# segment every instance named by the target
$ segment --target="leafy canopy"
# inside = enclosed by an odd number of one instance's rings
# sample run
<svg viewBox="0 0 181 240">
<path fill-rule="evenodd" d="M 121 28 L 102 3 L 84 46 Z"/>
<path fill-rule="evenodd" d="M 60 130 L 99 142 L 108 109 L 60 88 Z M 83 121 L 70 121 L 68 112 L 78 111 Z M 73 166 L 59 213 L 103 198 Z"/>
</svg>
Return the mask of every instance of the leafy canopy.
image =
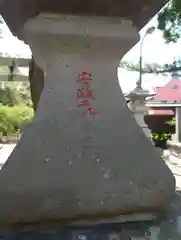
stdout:
<svg viewBox="0 0 181 240">
<path fill-rule="evenodd" d="M 165 39 L 167 43 L 172 42 L 177 42 L 180 37 L 181 39 L 181 0 L 170 0 L 169 2 L 164 8 L 158 15 L 158 29 L 159 29 L 164 32 L 163 33 L 164 39 Z"/>
</svg>

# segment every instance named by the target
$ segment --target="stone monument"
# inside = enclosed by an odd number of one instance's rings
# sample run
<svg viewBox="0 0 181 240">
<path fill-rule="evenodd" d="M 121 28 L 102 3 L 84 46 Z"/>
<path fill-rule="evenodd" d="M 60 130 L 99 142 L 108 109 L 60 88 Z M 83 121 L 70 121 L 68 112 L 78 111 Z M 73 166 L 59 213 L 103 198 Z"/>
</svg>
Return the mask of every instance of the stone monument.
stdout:
<svg viewBox="0 0 181 240">
<path fill-rule="evenodd" d="M 0 187 L 1 205 L 0 224 L 33 223 L 43 221 L 57 220 L 63 222 L 75 223 L 94 220 L 101 222 L 109 222 L 116 218 L 118 222 L 138 220 L 150 220 L 158 213 L 165 209 L 175 193 L 175 181 L 173 175 L 137 124 L 126 104 L 117 79 L 117 66 L 120 60 L 128 50 L 136 44 L 139 39 L 138 30 L 133 26 L 132 21 L 113 16 L 95 16 L 76 14 L 58 13 L 60 14 L 40 13 L 25 22 L 22 32 L 25 40 L 30 46 L 36 62 L 45 72 L 45 84 L 34 120 L 26 130 L 22 138 L 0 173 Z"/>
</svg>

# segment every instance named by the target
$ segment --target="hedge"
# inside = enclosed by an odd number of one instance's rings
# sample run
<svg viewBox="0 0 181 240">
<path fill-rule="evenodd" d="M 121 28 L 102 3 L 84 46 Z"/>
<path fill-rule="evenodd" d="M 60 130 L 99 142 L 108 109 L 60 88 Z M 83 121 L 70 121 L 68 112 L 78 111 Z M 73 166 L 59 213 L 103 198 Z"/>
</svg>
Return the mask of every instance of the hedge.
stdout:
<svg viewBox="0 0 181 240">
<path fill-rule="evenodd" d="M 34 113 L 32 108 L 25 105 L 9 106 L 0 104 L 0 131 L 1 135 L 5 136 L 9 135 L 14 134 L 20 131 L 23 126 L 27 125 L 31 121 L 33 117 L 33 113 Z"/>
<path fill-rule="evenodd" d="M 0 83 L 0 103 L 4 105 L 13 106 L 24 104 L 23 105 L 31 106 L 32 104 L 30 92 L 29 88 L 29 84 L 25 83 L 18 83 L 18 84 L 14 82 L 4 82 L 3 85 L 3 89 Z"/>
</svg>

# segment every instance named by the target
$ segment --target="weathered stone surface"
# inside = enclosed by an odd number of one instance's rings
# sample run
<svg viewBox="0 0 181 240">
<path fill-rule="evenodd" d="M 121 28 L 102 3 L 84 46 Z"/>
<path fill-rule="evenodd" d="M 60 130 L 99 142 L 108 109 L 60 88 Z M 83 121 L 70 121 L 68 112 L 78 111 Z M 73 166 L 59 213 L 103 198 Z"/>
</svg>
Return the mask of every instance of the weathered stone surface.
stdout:
<svg viewBox="0 0 181 240">
<path fill-rule="evenodd" d="M 123 22 L 118 18 L 95 18 L 62 15 L 58 16 L 41 16 L 31 20 L 25 25 L 25 31 L 36 61 L 46 72 L 44 89 L 40 101 L 34 121 L 25 132 L 22 139 L 0 173 L 0 206 L 1 210 L 0 217 L 0 222 L 36 221 L 54 219 L 80 219 L 92 217 L 115 216 L 134 213 L 150 213 L 163 210 L 172 197 L 175 191 L 175 182 L 172 173 L 160 158 L 157 151 L 150 143 L 135 121 L 133 116 L 126 104 L 117 79 L 116 70 L 119 58 L 123 56 L 138 40 L 139 36 L 136 29 L 128 22 Z M 77 89 L 84 86 L 76 81 L 79 73 L 84 71 L 92 73 L 90 87 L 93 91 L 94 98 L 91 102 L 94 111 L 100 111 L 104 114 L 94 116 L 89 114 L 86 107 L 80 108 L 76 99 Z"/>
<path fill-rule="evenodd" d="M 95 240 L 103 239 L 106 240 L 167 240 L 165 239 L 174 240 L 180 240 L 181 236 L 181 215 L 181 195 L 180 191 L 177 191 L 173 200 L 170 205 L 164 218 L 157 219 L 153 221 L 133 222 L 124 223 L 124 224 L 110 222 L 105 224 L 98 224 L 95 222 L 90 225 L 85 224 L 64 226 L 57 222 L 52 222 L 47 224 L 43 223 L 35 224 L 19 225 L 13 228 L 4 229 L 0 228 L 0 237 L 3 239 L 33 240 L 50 239 L 55 240 L 53 239 L 82 240 L 88 240 L 86 239 Z"/>
</svg>

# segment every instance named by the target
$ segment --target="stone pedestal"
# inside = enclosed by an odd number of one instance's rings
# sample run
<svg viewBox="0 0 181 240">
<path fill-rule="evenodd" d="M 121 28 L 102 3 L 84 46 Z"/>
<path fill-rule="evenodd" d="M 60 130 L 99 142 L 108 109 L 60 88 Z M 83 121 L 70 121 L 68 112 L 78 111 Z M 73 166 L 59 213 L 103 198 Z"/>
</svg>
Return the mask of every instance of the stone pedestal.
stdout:
<svg viewBox="0 0 181 240">
<path fill-rule="evenodd" d="M 176 108 L 176 114 L 175 119 L 176 123 L 175 126 L 176 130 L 175 128 L 176 131 L 175 136 L 175 141 L 180 142 L 181 140 L 181 108 Z"/>
<path fill-rule="evenodd" d="M 44 88 L 34 121 L 25 132 L 20 142 L 0 173 L 0 187 L 1 205 L 0 221 L 4 223 L 25 222 L 54 219 L 63 220 L 67 219 L 71 220 L 95 218 L 100 219 L 115 216 L 157 212 L 159 210 L 163 210 L 173 196 L 175 189 L 175 183 L 173 175 L 158 155 L 155 149 L 138 126 L 126 104 L 117 79 L 117 65 L 120 59 L 138 40 L 138 32 L 129 22 L 116 18 L 86 17 L 60 15 L 56 16 L 41 15 L 35 19 L 29 20 L 25 25 L 25 33 L 34 55 L 37 64 L 46 71 Z"/>
</svg>

